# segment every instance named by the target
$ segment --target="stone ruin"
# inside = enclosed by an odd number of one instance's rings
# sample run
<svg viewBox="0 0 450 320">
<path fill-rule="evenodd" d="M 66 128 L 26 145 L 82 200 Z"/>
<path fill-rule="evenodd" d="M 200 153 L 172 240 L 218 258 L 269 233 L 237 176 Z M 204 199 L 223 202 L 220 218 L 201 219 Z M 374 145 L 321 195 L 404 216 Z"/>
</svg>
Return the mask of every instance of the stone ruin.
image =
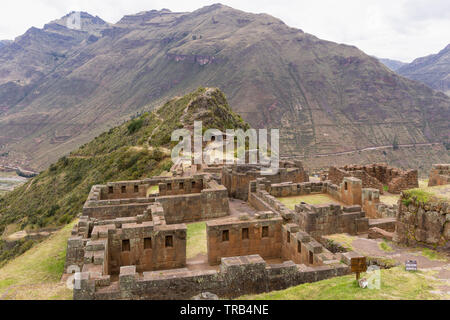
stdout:
<svg viewBox="0 0 450 320">
<path fill-rule="evenodd" d="M 277 208 L 257 200 L 264 187 L 274 182 L 307 180 L 307 176 L 302 167 L 295 167 L 288 162 L 278 175 L 262 179 L 254 176 L 254 170 L 240 169 L 236 167 L 223 168 L 222 172 L 233 174 L 233 170 L 248 172 L 247 195 L 249 202 L 229 198 L 229 191 L 208 173 L 201 173 L 186 177 L 159 177 L 136 181 L 117 182 L 93 186 L 84 207 L 81 216 L 68 241 L 65 271 L 70 273 L 75 271 L 74 299 L 188 299 L 207 291 L 223 298 L 232 298 L 246 294 L 259 293 L 282 289 L 295 285 L 347 274 L 350 270 L 351 256 L 344 254 L 334 254 L 326 249 L 307 229 L 318 236 L 314 229 L 302 226 L 301 212 L 281 213 Z M 186 258 L 187 240 L 187 223 L 206 220 L 207 236 L 207 253 L 204 261 L 194 261 Z M 364 232 L 358 219 L 368 224 L 361 209 L 344 209 L 339 213 L 343 218 L 339 225 L 349 232 Z M 319 216 L 313 224 L 319 229 L 323 219 Z M 236 211 L 236 202 L 241 207 Z M 321 209 L 323 214 L 327 214 L 327 210 Z M 242 183 L 233 186 L 240 188 Z"/>
<path fill-rule="evenodd" d="M 227 188 L 229 196 L 234 198 L 241 199 L 245 201 L 248 199 L 248 188 L 250 181 L 256 180 L 258 178 L 263 177 L 261 174 L 261 167 L 257 165 L 233 165 L 231 166 L 223 166 L 222 171 L 221 180 L 223 185 Z M 309 176 L 305 171 L 301 162 L 299 161 L 280 161 L 280 168 L 276 174 L 268 176 L 264 176 L 273 183 L 292 182 L 305 182 L 309 181 Z"/>
<path fill-rule="evenodd" d="M 66 272 L 81 271 L 75 275 L 74 299 L 188 299 L 209 292 L 221 298 L 233 298 L 246 294 L 253 294 L 283 289 L 292 286 L 350 273 L 352 259 L 360 258 L 355 252 L 333 253 L 328 250 L 325 236 L 338 233 L 388 237 L 397 229 L 396 240 L 405 243 L 405 236 L 412 232 L 407 223 L 410 215 L 406 214 L 405 206 L 388 208 L 379 201 L 379 185 L 364 186 L 364 181 L 352 175 L 358 171 L 365 172 L 366 181 L 376 181 L 365 170 L 376 173 L 378 183 L 395 182 L 390 186 L 407 184 L 399 181 L 415 175 L 412 171 L 405 175 L 382 167 L 367 167 L 363 170 L 349 170 L 337 185 L 330 181 L 310 182 L 300 162 L 285 162 L 277 175 L 261 176 L 258 172 L 258 166 L 238 165 L 220 167 L 195 168 L 175 177 L 159 177 L 136 181 L 115 182 L 92 187 L 78 224 L 74 228 L 67 247 Z M 206 220 L 206 254 L 198 259 L 187 257 L 187 223 Z M 323 193 L 334 199 L 334 203 L 319 205 L 298 204 L 290 210 L 277 198 Z M 414 229 L 418 238 L 435 243 L 448 236 L 448 223 L 437 226 L 423 218 L 423 227 Z M 439 215 L 436 221 L 448 221 L 448 207 L 418 207 Z M 420 230 L 440 229 L 439 240 L 431 239 Z M 340 174 L 345 170 L 336 169 Z"/>
<path fill-rule="evenodd" d="M 384 187 L 386 185 L 389 193 L 399 194 L 401 191 L 418 187 L 418 171 L 412 169 L 407 171 L 391 167 L 384 164 L 372 164 L 370 165 L 352 165 L 339 168 L 333 166 L 329 168 L 328 175 L 322 179 L 331 181 L 334 184 L 339 184 L 343 181 L 344 177 L 349 177 L 351 176 L 360 179 L 364 188 L 369 188 L 378 189 L 382 195 L 384 191 Z"/>
<path fill-rule="evenodd" d="M 429 187 L 441 185 L 446 185 L 450 184 L 450 164 L 433 164 L 430 172 L 429 177 L 428 185 Z"/>
</svg>

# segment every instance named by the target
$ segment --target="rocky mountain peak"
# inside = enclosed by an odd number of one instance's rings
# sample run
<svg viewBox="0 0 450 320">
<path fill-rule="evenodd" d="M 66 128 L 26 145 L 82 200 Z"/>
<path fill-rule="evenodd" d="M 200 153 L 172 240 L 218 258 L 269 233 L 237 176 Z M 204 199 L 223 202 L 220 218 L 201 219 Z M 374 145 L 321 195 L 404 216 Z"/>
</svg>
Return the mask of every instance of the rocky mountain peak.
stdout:
<svg viewBox="0 0 450 320">
<path fill-rule="evenodd" d="M 65 27 L 73 30 L 77 30 L 87 32 L 96 35 L 100 35 L 102 30 L 109 27 L 109 23 L 97 16 L 94 16 L 86 12 L 73 11 L 59 19 L 52 21 L 44 26 L 44 29 L 50 29 L 56 25 Z"/>
</svg>

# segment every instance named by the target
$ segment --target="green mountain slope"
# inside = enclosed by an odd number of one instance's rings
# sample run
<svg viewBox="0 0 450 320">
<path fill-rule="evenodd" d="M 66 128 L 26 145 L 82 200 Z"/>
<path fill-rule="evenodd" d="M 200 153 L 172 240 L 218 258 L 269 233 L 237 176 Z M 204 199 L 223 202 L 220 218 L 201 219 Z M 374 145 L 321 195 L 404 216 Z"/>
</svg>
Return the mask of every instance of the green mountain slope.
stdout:
<svg viewBox="0 0 450 320">
<path fill-rule="evenodd" d="M 149 110 L 172 96 L 185 94 L 200 86 L 218 87 L 226 93 L 234 110 L 255 128 L 279 128 L 282 140 L 280 144 L 282 154 L 314 155 L 389 145 L 397 138 L 398 144 L 441 142 L 448 137 L 450 98 L 419 83 L 401 77 L 355 47 L 322 40 L 314 36 L 288 26 L 278 19 L 266 14 L 251 14 L 218 4 L 190 12 L 176 13 L 166 10 L 145 12 L 125 17 L 115 25 L 108 25 L 94 41 L 88 39 L 59 59 L 59 63 L 47 73 L 31 88 L 25 88 L 23 100 L 4 104 L 5 111 L 0 117 L 0 141 L 11 154 L 3 161 L 13 161 L 21 155 L 34 167 L 43 168 L 105 130 L 140 110 Z M 0 91 L 0 101 L 13 101 L 6 96 L 11 90 Z M 5 88 L 14 84 L 4 83 Z"/>
<path fill-rule="evenodd" d="M 46 170 L 22 186 L 0 199 L 0 234 L 10 233 L 24 229 L 31 230 L 64 225 L 70 222 L 79 213 L 92 185 L 115 181 L 130 180 L 150 177 L 169 170 L 172 165 L 169 149 L 174 143 L 170 141 L 172 131 L 178 128 L 190 128 L 195 120 L 202 120 L 204 128 L 216 128 L 222 130 L 229 128 L 249 128 L 240 117 L 232 112 L 223 93 L 217 89 L 208 89 L 200 88 L 194 92 L 169 101 L 153 113 L 146 113 L 104 133 L 67 156 L 60 159 Z M 28 242 L 20 243 L 12 250 L 6 250 L 6 244 L 3 240 L 0 249 L 0 263 L 23 251 L 22 246 L 30 246 Z"/>
</svg>

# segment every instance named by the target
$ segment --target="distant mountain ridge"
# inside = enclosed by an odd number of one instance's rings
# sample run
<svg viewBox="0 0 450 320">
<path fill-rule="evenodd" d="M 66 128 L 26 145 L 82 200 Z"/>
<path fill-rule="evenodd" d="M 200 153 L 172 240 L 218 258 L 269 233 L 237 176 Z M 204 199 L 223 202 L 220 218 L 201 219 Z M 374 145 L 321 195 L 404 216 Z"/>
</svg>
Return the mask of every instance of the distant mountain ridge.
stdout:
<svg viewBox="0 0 450 320">
<path fill-rule="evenodd" d="M 426 84 L 432 88 L 446 93 L 450 96 L 450 44 L 438 53 L 416 59 L 411 63 L 403 66 L 397 70 L 398 73 L 410 79 L 416 80 Z"/>
<path fill-rule="evenodd" d="M 97 28 L 85 31 L 68 29 L 63 23 L 50 23 L 42 29 L 32 28 L 8 47 L 0 49 L 0 145 L 11 154 L 0 161 L 13 161 L 20 158 L 34 168 L 44 168 L 60 156 L 68 153 L 109 127 L 116 125 L 138 112 L 151 109 L 172 96 L 185 94 L 200 86 L 219 87 L 228 97 L 231 107 L 255 128 L 281 128 L 281 151 L 283 155 L 304 155 L 325 154 L 392 144 L 395 139 L 399 144 L 441 142 L 448 140 L 450 98 L 423 85 L 399 76 L 355 47 L 321 40 L 300 30 L 288 26 L 278 19 L 266 14 L 250 14 L 217 3 L 192 12 L 150 11 L 124 17 L 116 24 L 93 23 L 98 18 L 85 16 Z M 444 149 L 441 157 L 449 157 Z"/>
<path fill-rule="evenodd" d="M 394 71 L 396 71 L 403 66 L 407 64 L 407 63 L 396 60 L 388 59 L 378 58 L 380 62 L 381 62 L 385 65 L 390 69 Z"/>
<path fill-rule="evenodd" d="M 10 40 L 0 40 L 0 48 L 4 47 L 12 43 L 14 41 Z"/>
</svg>

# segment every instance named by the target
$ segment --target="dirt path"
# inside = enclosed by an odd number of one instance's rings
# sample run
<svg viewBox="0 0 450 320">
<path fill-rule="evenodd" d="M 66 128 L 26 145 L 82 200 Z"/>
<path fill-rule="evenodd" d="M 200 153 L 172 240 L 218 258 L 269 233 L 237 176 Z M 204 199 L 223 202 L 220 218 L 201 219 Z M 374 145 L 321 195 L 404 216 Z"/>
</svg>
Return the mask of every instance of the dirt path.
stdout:
<svg viewBox="0 0 450 320">
<path fill-rule="evenodd" d="M 387 149 L 391 149 L 394 147 L 391 145 L 386 145 L 384 146 L 380 146 L 368 147 L 360 149 L 356 149 L 345 151 L 333 153 L 320 154 L 316 154 L 308 156 L 308 158 L 334 156 L 351 154 L 360 152 L 378 150 Z M 441 143 L 420 143 L 416 144 L 401 144 L 397 146 L 403 148 L 413 147 L 424 146 L 429 146 L 438 145 Z M 305 158 L 305 156 L 282 156 L 279 158 L 284 159 L 301 158 Z"/>
</svg>

